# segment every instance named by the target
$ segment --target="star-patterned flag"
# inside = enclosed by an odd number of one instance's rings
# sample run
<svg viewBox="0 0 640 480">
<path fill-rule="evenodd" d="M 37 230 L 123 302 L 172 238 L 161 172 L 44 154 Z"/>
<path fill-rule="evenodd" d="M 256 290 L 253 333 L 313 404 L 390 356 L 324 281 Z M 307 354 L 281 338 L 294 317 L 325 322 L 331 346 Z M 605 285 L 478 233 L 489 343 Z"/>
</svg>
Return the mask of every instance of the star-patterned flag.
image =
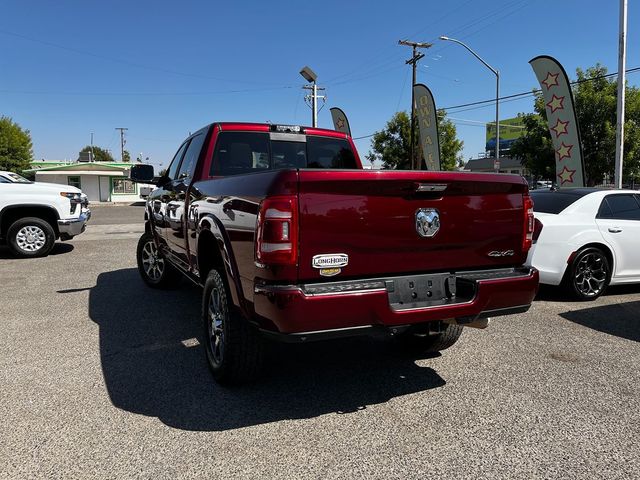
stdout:
<svg viewBox="0 0 640 480">
<path fill-rule="evenodd" d="M 579 128 L 575 113 L 573 97 L 567 75 L 562 66 L 554 58 L 547 56 L 539 56 L 529 61 L 540 84 L 546 107 L 546 113 L 556 159 L 556 182 L 559 187 L 584 187 L 584 172 L 583 159 Z"/>
<path fill-rule="evenodd" d="M 426 170 L 441 170 L 436 110 L 435 103 L 431 92 L 424 84 L 415 84 L 413 87 L 417 119 L 419 128 L 420 144 Z"/>
<path fill-rule="evenodd" d="M 330 110 L 335 130 L 345 133 L 351 137 L 351 133 L 349 123 L 347 118 L 345 114 L 341 109 L 333 106 Z"/>
</svg>

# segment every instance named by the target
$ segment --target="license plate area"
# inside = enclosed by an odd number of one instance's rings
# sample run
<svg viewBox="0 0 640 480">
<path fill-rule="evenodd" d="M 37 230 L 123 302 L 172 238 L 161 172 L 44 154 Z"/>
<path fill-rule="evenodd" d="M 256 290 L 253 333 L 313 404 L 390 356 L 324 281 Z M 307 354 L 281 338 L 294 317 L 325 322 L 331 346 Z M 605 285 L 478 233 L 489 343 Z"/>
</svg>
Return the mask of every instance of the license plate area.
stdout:
<svg viewBox="0 0 640 480">
<path fill-rule="evenodd" d="M 432 274 L 401 277 L 385 281 L 390 305 L 393 310 L 405 310 L 469 302 L 475 296 L 475 283 L 458 278 L 454 274 L 446 273 L 439 274 Z"/>
</svg>

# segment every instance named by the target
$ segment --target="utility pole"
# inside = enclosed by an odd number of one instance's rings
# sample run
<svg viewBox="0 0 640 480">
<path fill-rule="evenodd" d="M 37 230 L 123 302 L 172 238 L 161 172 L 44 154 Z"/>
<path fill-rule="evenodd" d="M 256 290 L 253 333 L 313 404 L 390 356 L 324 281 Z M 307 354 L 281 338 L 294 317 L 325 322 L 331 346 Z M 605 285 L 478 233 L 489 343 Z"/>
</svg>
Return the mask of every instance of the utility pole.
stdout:
<svg viewBox="0 0 640 480">
<path fill-rule="evenodd" d="M 120 131 L 121 143 L 121 160 L 124 164 L 124 147 L 126 143 L 125 137 L 125 133 L 128 129 L 129 128 L 119 127 L 115 127 L 117 128 L 115 129 Z"/>
<path fill-rule="evenodd" d="M 420 160 L 415 158 L 414 146 L 415 130 L 415 100 L 413 90 L 413 85 L 415 85 L 417 81 L 417 62 L 424 57 L 424 53 L 418 53 L 418 48 L 430 48 L 433 44 L 422 42 L 413 42 L 406 40 L 399 40 L 399 45 L 408 46 L 412 47 L 412 58 L 404 63 L 412 65 L 412 74 L 411 117 L 410 150 L 410 157 L 411 169 L 420 169 L 421 165 Z"/>
<path fill-rule="evenodd" d="M 95 161 L 94 160 L 94 156 L 93 141 L 94 134 L 92 131 L 90 135 L 91 139 L 91 143 L 90 141 L 91 149 L 91 162 Z"/>
<path fill-rule="evenodd" d="M 615 171 L 615 188 L 622 189 L 623 164 L 624 142 L 625 99 L 626 81 L 626 41 L 627 19 L 627 0 L 620 0 L 619 47 L 618 77 L 617 94 L 617 115 L 616 138 Z"/>
<path fill-rule="evenodd" d="M 312 90 L 311 94 L 305 96 L 306 103 L 311 102 L 312 116 L 312 127 L 317 127 L 317 100 L 319 98 L 326 102 L 326 96 L 320 96 L 316 93 L 326 89 L 322 87 L 318 87 L 316 82 L 317 76 L 309 66 L 304 66 L 299 73 L 311 84 L 305 85 L 301 88 L 308 90 Z"/>
<path fill-rule="evenodd" d="M 317 103 L 318 99 L 323 99 L 321 100 L 326 101 L 326 95 L 318 95 L 318 91 L 323 91 L 326 89 L 323 87 L 318 87 L 314 80 L 312 84 L 308 85 L 304 85 L 302 88 L 307 90 L 311 90 L 311 94 L 305 95 L 305 101 L 312 102 L 310 106 L 312 110 L 312 125 L 314 128 L 317 127 L 317 113 L 318 115 Z"/>
</svg>

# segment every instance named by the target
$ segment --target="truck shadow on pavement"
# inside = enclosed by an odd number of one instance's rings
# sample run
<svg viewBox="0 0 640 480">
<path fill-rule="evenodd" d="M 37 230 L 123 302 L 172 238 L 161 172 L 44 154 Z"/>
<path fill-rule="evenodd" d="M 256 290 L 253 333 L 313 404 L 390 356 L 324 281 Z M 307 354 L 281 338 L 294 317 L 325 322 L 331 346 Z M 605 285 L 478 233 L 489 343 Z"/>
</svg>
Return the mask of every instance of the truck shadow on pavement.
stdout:
<svg viewBox="0 0 640 480">
<path fill-rule="evenodd" d="M 640 301 L 635 301 L 631 302 L 606 305 L 571 311 L 559 315 L 570 321 L 598 331 L 630 340 L 640 342 Z"/>
<path fill-rule="evenodd" d="M 443 386 L 445 382 L 433 369 L 416 365 L 417 356 L 402 353 L 387 341 L 364 338 L 296 345 L 278 344 L 271 346 L 263 377 L 256 384 L 233 388 L 224 388 L 215 384 L 206 364 L 200 320 L 200 290 L 187 284 L 174 291 L 153 290 L 144 285 L 135 268 L 101 273 L 90 293 L 89 316 L 99 327 L 100 353 L 105 383 L 112 403 L 117 407 L 133 413 L 156 417 L 169 426 L 193 431 L 221 431 L 289 419 L 311 418 L 328 413 L 348 414 L 387 401 L 392 398 Z"/>
<path fill-rule="evenodd" d="M 53 248 L 48 255 L 51 256 L 65 254 L 71 252 L 74 248 L 73 244 L 69 243 L 64 243 L 56 242 Z M 22 259 L 26 260 L 30 258 L 21 258 L 14 256 L 7 246 L 0 246 L 0 259 Z"/>
</svg>

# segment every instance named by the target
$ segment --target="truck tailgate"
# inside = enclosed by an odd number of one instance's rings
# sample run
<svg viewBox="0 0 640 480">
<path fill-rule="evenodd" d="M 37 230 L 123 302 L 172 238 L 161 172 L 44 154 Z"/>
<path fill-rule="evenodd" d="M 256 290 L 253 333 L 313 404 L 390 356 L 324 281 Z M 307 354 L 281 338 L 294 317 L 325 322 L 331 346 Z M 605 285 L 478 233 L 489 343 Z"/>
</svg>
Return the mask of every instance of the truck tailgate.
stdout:
<svg viewBox="0 0 640 480">
<path fill-rule="evenodd" d="M 299 281 L 327 280 L 314 257 L 327 254 L 325 267 L 331 267 L 332 255 L 348 254 L 348 264 L 339 270 L 324 270 L 324 274 L 336 274 L 335 280 L 410 273 L 448 271 L 521 265 L 527 257 L 523 249 L 524 210 L 523 195 L 527 190 L 525 180 L 515 175 L 462 173 L 455 172 L 299 170 Z M 439 217 L 440 229 L 432 236 L 420 236 L 415 218 L 421 210 L 433 220 L 435 213 Z"/>
</svg>

